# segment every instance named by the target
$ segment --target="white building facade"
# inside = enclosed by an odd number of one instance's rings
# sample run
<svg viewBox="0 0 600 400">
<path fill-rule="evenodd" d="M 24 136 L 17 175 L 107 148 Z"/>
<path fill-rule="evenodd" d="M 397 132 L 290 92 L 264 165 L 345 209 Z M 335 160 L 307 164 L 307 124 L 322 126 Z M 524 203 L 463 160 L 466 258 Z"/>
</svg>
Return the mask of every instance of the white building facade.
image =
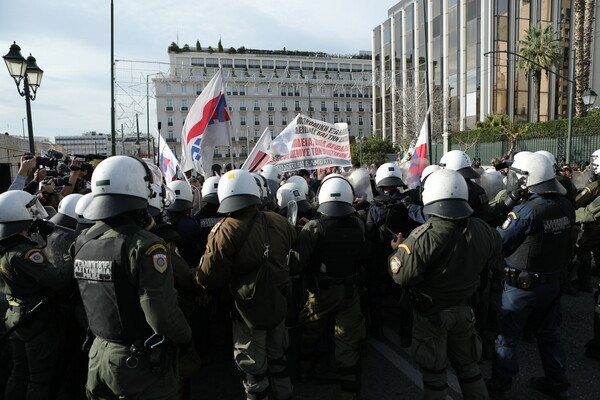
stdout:
<svg viewBox="0 0 600 400">
<path fill-rule="evenodd" d="M 232 146 L 216 148 L 214 163 L 225 165 L 232 159 L 237 167 L 241 166 L 252 146 L 266 128 L 270 128 L 274 138 L 299 112 L 316 119 L 332 123 L 343 122 L 348 123 L 350 138 L 370 136 L 372 132 L 372 83 L 370 54 L 351 57 L 332 56 L 321 53 L 251 50 L 246 49 L 244 53 L 211 53 L 203 51 L 169 52 L 171 67 L 169 74 L 152 79 L 156 89 L 157 119 L 161 124 L 161 134 L 170 145 L 176 144 L 177 154 L 180 154 L 181 131 L 188 112 L 196 99 L 221 65 L 224 73 L 227 103 L 232 124 Z"/>
</svg>

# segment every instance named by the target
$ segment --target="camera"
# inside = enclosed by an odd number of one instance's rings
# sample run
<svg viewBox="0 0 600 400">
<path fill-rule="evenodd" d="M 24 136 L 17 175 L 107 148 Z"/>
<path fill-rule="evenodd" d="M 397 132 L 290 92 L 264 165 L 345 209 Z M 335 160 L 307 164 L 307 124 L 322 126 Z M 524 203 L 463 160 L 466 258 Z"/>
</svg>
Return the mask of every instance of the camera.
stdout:
<svg viewBox="0 0 600 400">
<path fill-rule="evenodd" d="M 33 154 L 29 153 L 25 153 L 24 155 L 24 159 L 28 160 L 33 158 L 35 157 L 36 161 L 36 166 L 42 166 L 52 168 L 57 166 L 59 162 L 57 158 L 52 158 L 39 156 L 34 156 Z M 53 153 L 59 155 L 62 157 L 62 153 L 56 152 Z"/>
</svg>

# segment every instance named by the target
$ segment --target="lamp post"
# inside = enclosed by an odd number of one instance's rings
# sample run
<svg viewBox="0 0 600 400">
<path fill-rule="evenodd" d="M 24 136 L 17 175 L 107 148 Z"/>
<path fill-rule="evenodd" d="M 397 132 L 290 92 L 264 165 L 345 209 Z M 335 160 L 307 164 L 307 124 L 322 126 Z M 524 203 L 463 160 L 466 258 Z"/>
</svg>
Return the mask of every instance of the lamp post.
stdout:
<svg viewBox="0 0 600 400">
<path fill-rule="evenodd" d="M 138 139 L 136 139 L 135 143 L 136 153 L 139 158 L 141 155 L 141 145 L 139 139 L 139 131 L 138 134 Z"/>
<path fill-rule="evenodd" d="M 581 98 L 583 102 L 586 107 L 587 108 L 591 107 L 595 102 L 597 98 L 597 94 L 594 90 L 587 88 L 583 93 L 581 97 Z"/>
<path fill-rule="evenodd" d="M 138 158 L 139 157 L 141 157 L 141 151 L 140 138 L 139 123 L 138 119 L 138 115 L 136 112 L 136 130 L 137 138 L 135 144 L 136 149 Z"/>
<path fill-rule="evenodd" d="M 147 74 L 146 77 L 146 100 L 147 106 L 146 111 L 147 121 L 147 130 L 148 150 L 148 156 L 150 153 L 150 142 L 149 121 L 149 77 L 155 75 L 162 74 L 162 72 L 158 72 L 158 73 Z"/>
<path fill-rule="evenodd" d="M 18 91 L 21 96 L 25 97 L 29 140 L 29 148 L 31 153 L 35 153 L 33 130 L 31 114 L 31 108 L 30 101 L 35 101 L 37 90 L 41 83 L 43 72 L 36 64 L 36 59 L 31 55 L 26 59 L 21 55 L 20 48 L 14 41 L 8 53 L 3 58 L 7 66 L 9 73 L 14 80 Z M 23 80 L 23 90 L 20 89 L 20 84 Z"/>
<path fill-rule="evenodd" d="M 359 159 L 360 165 L 362 168 L 362 144 L 366 137 L 362 136 L 357 139 L 361 142 L 359 142 Z"/>
<path fill-rule="evenodd" d="M 25 121 L 27 118 L 28 117 L 23 117 L 22 120 L 22 129 L 23 139 L 25 139 L 26 138 L 25 133 Z"/>
<path fill-rule="evenodd" d="M 445 131 L 442 133 L 443 141 L 443 152 L 444 154 L 450 151 L 450 140 L 449 142 L 452 126 L 451 122 L 447 119 L 445 127 Z"/>
</svg>

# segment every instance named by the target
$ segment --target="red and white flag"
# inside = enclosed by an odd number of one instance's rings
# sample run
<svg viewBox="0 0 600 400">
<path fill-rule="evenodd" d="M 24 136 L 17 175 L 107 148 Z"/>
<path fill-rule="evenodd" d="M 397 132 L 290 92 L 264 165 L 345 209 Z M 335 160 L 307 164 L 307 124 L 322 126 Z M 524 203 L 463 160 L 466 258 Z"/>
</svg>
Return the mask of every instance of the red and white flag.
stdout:
<svg viewBox="0 0 600 400">
<path fill-rule="evenodd" d="M 414 149 L 412 149 L 409 171 L 409 177 L 407 181 L 409 188 L 413 188 L 419 185 L 419 179 L 422 172 L 429 164 L 428 157 L 427 159 L 429 145 L 428 140 L 429 132 L 428 117 L 431 107 L 429 107 L 425 116 L 424 122 L 421 129 L 416 143 Z"/>
<path fill-rule="evenodd" d="M 174 180 L 176 175 L 176 171 L 179 164 L 177 159 L 171 150 L 166 142 L 156 130 L 160 158 L 159 161 L 159 166 L 165 177 L 167 183 L 168 183 Z"/>
<path fill-rule="evenodd" d="M 215 146 L 230 146 L 230 117 L 227 110 L 224 81 L 222 70 L 220 68 L 193 104 L 185 121 L 182 131 L 182 159 L 181 168 L 183 172 L 193 169 L 203 174 L 206 178 L 211 176 L 211 169 Z"/>
<path fill-rule="evenodd" d="M 269 152 L 271 147 L 272 139 L 271 133 L 269 128 L 265 128 L 263 133 L 240 169 L 247 170 L 251 172 L 257 171 L 264 165 L 268 163 L 271 159 Z"/>
</svg>

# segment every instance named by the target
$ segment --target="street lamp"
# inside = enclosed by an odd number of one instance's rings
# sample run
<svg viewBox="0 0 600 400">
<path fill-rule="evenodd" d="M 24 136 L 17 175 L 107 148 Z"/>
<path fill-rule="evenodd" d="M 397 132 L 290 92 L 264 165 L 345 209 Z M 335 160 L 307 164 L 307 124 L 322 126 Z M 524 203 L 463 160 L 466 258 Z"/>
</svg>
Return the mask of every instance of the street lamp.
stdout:
<svg viewBox="0 0 600 400">
<path fill-rule="evenodd" d="M 20 95 L 26 99 L 26 108 L 29 139 L 29 146 L 31 154 L 35 152 L 33 130 L 31 114 L 31 108 L 30 101 L 35 101 L 37 90 L 41 83 L 43 72 L 36 64 L 36 59 L 31 55 L 26 59 L 21 55 L 20 48 L 14 41 L 8 53 L 3 58 L 7 66 L 9 73 L 14 80 Z M 23 81 L 23 91 L 20 87 L 21 81 Z"/>
<path fill-rule="evenodd" d="M 148 156 L 150 153 L 150 141 L 149 120 L 149 77 L 155 75 L 162 74 L 162 72 L 158 72 L 158 73 L 147 74 L 146 77 L 146 100 L 147 106 L 146 110 L 147 120 L 147 130 L 148 150 Z"/>
<path fill-rule="evenodd" d="M 141 145 L 139 139 L 136 139 L 135 144 L 136 152 L 138 157 L 142 156 L 141 155 Z M 138 131 L 138 135 L 139 137 L 139 133 Z"/>
<path fill-rule="evenodd" d="M 587 88 L 583 93 L 581 97 L 581 98 L 583 102 L 586 107 L 591 107 L 595 102 L 597 98 L 597 94 L 594 90 Z"/>
</svg>

